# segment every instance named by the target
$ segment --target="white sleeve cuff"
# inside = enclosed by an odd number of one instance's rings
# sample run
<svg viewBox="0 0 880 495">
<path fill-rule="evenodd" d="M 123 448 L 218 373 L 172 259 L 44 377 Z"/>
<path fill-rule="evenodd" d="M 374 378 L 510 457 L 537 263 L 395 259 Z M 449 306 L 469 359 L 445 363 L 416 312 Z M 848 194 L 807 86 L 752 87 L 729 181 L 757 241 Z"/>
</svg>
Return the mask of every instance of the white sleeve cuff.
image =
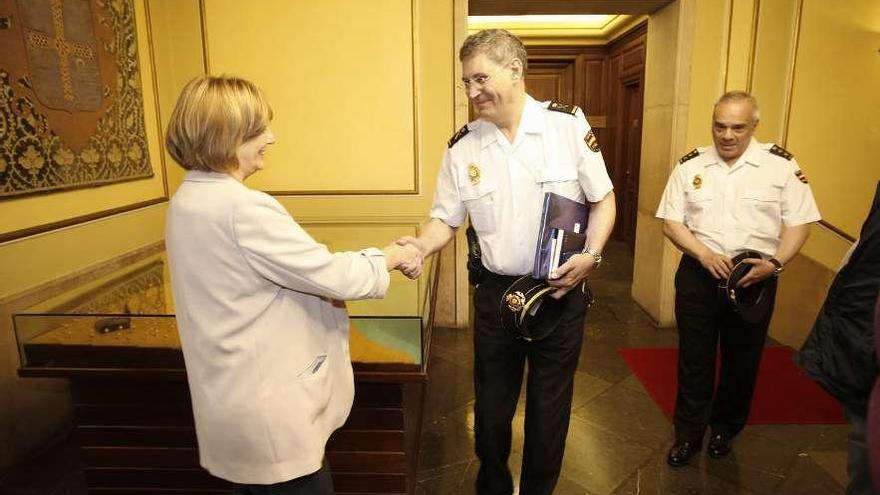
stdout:
<svg viewBox="0 0 880 495">
<path fill-rule="evenodd" d="M 380 249 L 373 247 L 369 247 L 358 252 L 363 256 L 368 257 L 384 256 L 384 253 Z"/>
</svg>

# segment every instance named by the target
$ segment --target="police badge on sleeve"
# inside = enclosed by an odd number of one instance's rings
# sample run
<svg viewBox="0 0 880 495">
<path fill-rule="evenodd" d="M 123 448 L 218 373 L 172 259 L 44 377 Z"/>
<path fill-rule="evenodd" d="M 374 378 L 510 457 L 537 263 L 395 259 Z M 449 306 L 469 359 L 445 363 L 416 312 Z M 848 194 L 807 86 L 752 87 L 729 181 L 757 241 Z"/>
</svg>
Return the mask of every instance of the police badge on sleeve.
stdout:
<svg viewBox="0 0 880 495">
<path fill-rule="evenodd" d="M 585 137 L 585 141 L 587 145 L 590 150 L 596 153 L 600 152 L 600 150 L 597 139 L 593 130 L 591 128 Z"/>
</svg>

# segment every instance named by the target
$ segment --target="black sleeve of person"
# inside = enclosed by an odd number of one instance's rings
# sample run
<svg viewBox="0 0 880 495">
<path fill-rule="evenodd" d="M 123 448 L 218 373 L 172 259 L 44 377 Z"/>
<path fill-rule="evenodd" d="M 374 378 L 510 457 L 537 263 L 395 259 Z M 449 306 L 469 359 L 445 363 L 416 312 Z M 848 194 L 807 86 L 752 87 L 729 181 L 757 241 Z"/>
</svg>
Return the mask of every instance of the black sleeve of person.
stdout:
<svg viewBox="0 0 880 495">
<path fill-rule="evenodd" d="M 481 260 L 481 251 L 478 238 L 476 233 L 472 226 L 468 226 L 466 230 L 466 235 L 468 247 L 468 259 L 467 264 L 469 284 L 475 287 L 480 284 L 483 278 L 485 269 Z"/>
</svg>

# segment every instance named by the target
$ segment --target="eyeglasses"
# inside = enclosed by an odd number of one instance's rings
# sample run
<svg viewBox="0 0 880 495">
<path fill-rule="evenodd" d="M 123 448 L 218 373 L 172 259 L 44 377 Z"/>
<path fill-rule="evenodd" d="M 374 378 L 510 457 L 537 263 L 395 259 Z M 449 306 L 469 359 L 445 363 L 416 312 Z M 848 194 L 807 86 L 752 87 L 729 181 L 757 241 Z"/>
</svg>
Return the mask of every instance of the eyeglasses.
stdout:
<svg viewBox="0 0 880 495">
<path fill-rule="evenodd" d="M 491 80 L 492 76 L 488 74 L 477 74 L 471 80 L 463 79 L 461 83 L 456 86 L 463 91 L 469 91 L 472 85 L 475 85 L 480 88 L 484 87 L 487 83 Z M 510 66 L 511 61 L 502 65 L 499 69 L 499 71 L 503 70 Z"/>
<path fill-rule="evenodd" d="M 490 81 L 491 77 L 490 75 L 481 74 L 475 76 L 470 80 L 463 80 L 461 83 L 457 85 L 461 90 L 468 91 L 470 90 L 472 84 L 476 84 L 478 87 L 482 88 Z"/>
</svg>

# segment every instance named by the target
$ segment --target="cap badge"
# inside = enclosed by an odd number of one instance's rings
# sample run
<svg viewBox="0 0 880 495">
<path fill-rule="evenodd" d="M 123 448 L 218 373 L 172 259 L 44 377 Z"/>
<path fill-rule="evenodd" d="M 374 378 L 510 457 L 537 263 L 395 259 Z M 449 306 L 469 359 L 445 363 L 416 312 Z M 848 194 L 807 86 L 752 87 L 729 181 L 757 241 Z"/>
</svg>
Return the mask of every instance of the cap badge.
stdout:
<svg viewBox="0 0 880 495">
<path fill-rule="evenodd" d="M 525 304 L 525 296 L 521 291 L 517 291 L 507 295 L 505 301 L 508 307 L 512 312 L 516 313 L 520 312 Z"/>
</svg>

